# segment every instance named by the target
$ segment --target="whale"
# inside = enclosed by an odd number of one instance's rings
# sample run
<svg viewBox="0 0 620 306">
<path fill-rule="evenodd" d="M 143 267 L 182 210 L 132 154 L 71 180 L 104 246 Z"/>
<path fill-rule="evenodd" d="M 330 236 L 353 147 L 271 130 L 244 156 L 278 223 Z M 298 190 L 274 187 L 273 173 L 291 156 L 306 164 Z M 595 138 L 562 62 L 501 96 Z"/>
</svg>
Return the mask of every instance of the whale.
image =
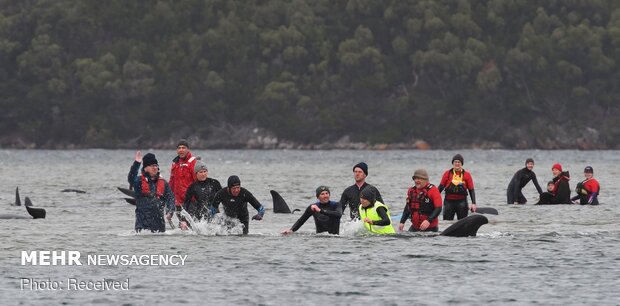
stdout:
<svg viewBox="0 0 620 306">
<path fill-rule="evenodd" d="M 276 213 L 285 213 L 289 214 L 293 213 L 297 211 L 302 211 L 299 209 L 294 209 L 292 212 L 286 202 L 278 192 L 274 190 L 270 190 L 271 196 L 272 194 L 273 208 L 273 212 Z"/>
<path fill-rule="evenodd" d="M 24 215 L 10 214 L 0 214 L 0 219 L 43 219 L 46 217 L 46 213 L 45 209 L 33 207 L 32 203 L 29 197 L 25 197 L 24 201 L 24 205 L 29 215 L 28 216 Z M 21 207 L 21 201 L 19 201 L 20 205 Z"/>
<path fill-rule="evenodd" d="M 488 223 L 488 218 L 481 214 L 472 214 L 456 222 L 444 230 L 440 234 L 441 236 L 460 237 L 465 237 L 476 236 L 478 231 L 481 226 Z"/>
</svg>

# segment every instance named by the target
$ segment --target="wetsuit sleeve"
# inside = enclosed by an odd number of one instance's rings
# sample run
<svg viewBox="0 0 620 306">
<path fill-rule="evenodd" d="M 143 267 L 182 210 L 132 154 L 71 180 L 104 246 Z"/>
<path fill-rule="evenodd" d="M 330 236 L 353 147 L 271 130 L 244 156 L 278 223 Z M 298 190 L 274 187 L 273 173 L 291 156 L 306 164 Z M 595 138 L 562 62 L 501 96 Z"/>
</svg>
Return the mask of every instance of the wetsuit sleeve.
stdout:
<svg viewBox="0 0 620 306">
<path fill-rule="evenodd" d="M 194 183 L 187 188 L 185 195 L 185 200 L 183 204 L 183 208 L 186 210 L 187 210 L 192 199 L 193 198 L 195 197 L 196 199 L 198 198 L 194 191 L 194 187 L 193 189 Z"/>
<path fill-rule="evenodd" d="M 439 192 L 441 193 L 444 189 L 449 183 L 448 181 L 449 171 L 445 171 L 443 175 L 439 185 L 438 188 Z"/>
<path fill-rule="evenodd" d="M 138 162 L 134 160 L 134 161 L 131 167 L 127 178 L 130 185 L 135 187 L 137 179 L 138 179 L 138 171 L 140 167 L 141 163 Z"/>
<path fill-rule="evenodd" d="M 252 193 L 246 190 L 245 196 L 245 200 L 253 206 L 258 212 L 262 217 L 263 213 L 264 215 L 265 209 L 258 200 L 254 197 Z"/>
<path fill-rule="evenodd" d="M 387 213 L 387 209 L 384 207 L 378 207 L 376 210 L 377 213 L 381 219 L 382 220 L 374 221 L 373 220 L 373 225 L 386 226 L 391 224 L 390 216 Z"/>
<path fill-rule="evenodd" d="M 344 212 L 349 204 L 349 200 L 348 202 L 346 191 L 347 193 L 347 189 L 345 189 L 342 194 L 339 202 L 341 206 L 342 210 L 342 214 L 344 214 Z"/>
<path fill-rule="evenodd" d="M 570 199 L 571 201 L 575 201 L 581 197 L 578 195 L 575 196 Z"/>
<path fill-rule="evenodd" d="M 533 171 L 532 173 L 532 181 L 537 190 L 539 194 L 539 195 L 543 193 L 543 192 L 537 180 L 536 174 Z"/>
<path fill-rule="evenodd" d="M 428 195 L 431 199 L 433 203 L 434 207 L 434 209 L 427 219 L 430 223 L 431 222 L 436 218 L 438 217 L 442 210 L 442 201 L 440 193 L 433 188 L 433 189 L 430 190 Z"/>
<path fill-rule="evenodd" d="M 211 206 L 212 213 L 214 212 L 218 212 L 219 210 L 219 205 L 222 200 L 221 198 L 223 193 L 223 190 L 226 190 L 222 188 L 217 192 L 216 193 L 213 199 L 209 204 L 210 208 Z"/>
<path fill-rule="evenodd" d="M 334 210 L 329 210 L 321 209 L 320 213 L 332 217 L 341 217 L 342 215 L 342 208 L 339 202 L 338 204 L 337 202 L 336 207 Z"/>
<path fill-rule="evenodd" d="M 470 195 L 471 200 L 474 205 L 476 203 L 474 187 L 474 182 L 472 177 L 470 173 L 466 171 L 467 185 Z"/>
<path fill-rule="evenodd" d="M 312 214 L 311 206 L 308 206 L 304 212 L 291 228 L 292 231 L 295 232 L 307 221 Z"/>
<path fill-rule="evenodd" d="M 518 201 L 519 197 L 519 192 L 521 188 L 521 182 L 523 174 L 523 171 L 520 170 L 514 175 L 512 183 L 513 183 L 512 188 L 513 186 L 511 193 L 512 191 L 512 198 L 515 200 L 513 201 Z M 508 204 L 512 204 L 514 203 L 510 203 Z"/>
<path fill-rule="evenodd" d="M 405 224 L 407 220 L 409 220 L 411 216 L 411 213 L 409 208 L 409 204 L 407 203 L 404 208 L 402 214 L 400 221 L 400 223 Z"/>
<path fill-rule="evenodd" d="M 175 205 L 175 198 L 173 193 L 168 183 L 166 183 L 165 186 L 164 196 L 166 207 L 166 213 L 171 213 L 175 211 L 176 210 Z"/>
<path fill-rule="evenodd" d="M 475 194 L 475 190 L 474 189 L 470 189 L 469 191 L 471 200 L 472 202 L 472 204 L 476 204 Z"/>
</svg>

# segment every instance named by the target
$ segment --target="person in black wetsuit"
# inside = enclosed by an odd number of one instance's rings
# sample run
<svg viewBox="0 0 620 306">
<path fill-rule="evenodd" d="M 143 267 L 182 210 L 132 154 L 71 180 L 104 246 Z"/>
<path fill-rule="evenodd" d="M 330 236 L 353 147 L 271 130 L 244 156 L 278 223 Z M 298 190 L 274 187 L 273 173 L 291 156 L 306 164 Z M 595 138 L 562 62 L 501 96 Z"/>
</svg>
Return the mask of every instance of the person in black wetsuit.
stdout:
<svg viewBox="0 0 620 306">
<path fill-rule="evenodd" d="M 330 201 L 330 191 L 328 187 L 324 186 L 319 186 L 316 190 L 316 196 L 318 200 L 317 202 L 308 206 L 304 213 L 295 223 L 292 227 L 283 231 L 282 234 L 290 234 L 296 231 L 308 220 L 311 215 L 314 219 L 317 233 L 327 232 L 331 234 L 338 235 L 339 233 L 340 221 L 342 214 L 342 209 L 340 203 L 332 201 Z"/>
<path fill-rule="evenodd" d="M 183 207 L 189 214 L 197 220 L 201 220 L 203 217 L 207 217 L 210 213 L 210 207 L 208 206 L 213 200 L 216 193 L 222 189 L 220 182 L 218 180 L 208 177 L 208 169 L 206 164 L 202 161 L 197 161 L 194 167 L 194 171 L 197 179 L 188 187 L 184 198 L 185 200 Z"/>
<path fill-rule="evenodd" d="M 524 204 L 528 201 L 522 193 L 522 189 L 531 181 L 532 181 L 537 190 L 540 196 L 543 192 L 537 180 L 536 174 L 532 171 L 534 166 L 534 161 L 532 158 L 528 158 L 525 163 L 525 167 L 517 171 L 512 178 L 508 186 L 507 191 L 507 204 Z"/>
<path fill-rule="evenodd" d="M 345 189 L 342 194 L 339 202 L 342 206 L 343 214 L 347 207 L 349 207 L 351 220 L 359 218 L 359 213 L 358 209 L 360 202 L 360 198 L 361 190 L 366 188 L 370 188 L 374 193 L 378 201 L 383 202 L 383 200 L 379 191 L 377 188 L 365 182 L 365 180 L 368 175 L 368 167 L 366 163 L 360 162 L 353 167 L 353 172 L 354 176 L 355 184 Z"/>
<path fill-rule="evenodd" d="M 223 206 L 225 215 L 231 218 L 236 218 L 244 225 L 243 230 L 243 235 L 248 234 L 249 230 L 249 213 L 247 207 L 248 202 L 259 212 L 251 218 L 254 220 L 262 220 L 265 210 L 263 206 L 258 201 L 248 190 L 240 186 L 240 180 L 238 176 L 234 175 L 228 178 L 227 184 L 227 188 L 223 188 L 216 193 L 210 205 L 209 204 L 213 216 L 218 211 L 220 202 Z"/>
</svg>

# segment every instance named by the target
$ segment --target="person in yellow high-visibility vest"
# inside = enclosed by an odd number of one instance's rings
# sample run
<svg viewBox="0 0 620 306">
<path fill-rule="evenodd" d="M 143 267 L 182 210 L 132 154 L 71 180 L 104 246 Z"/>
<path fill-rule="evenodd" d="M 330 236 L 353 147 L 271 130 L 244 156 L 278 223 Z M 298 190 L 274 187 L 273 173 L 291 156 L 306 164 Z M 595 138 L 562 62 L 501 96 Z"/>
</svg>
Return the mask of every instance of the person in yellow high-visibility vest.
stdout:
<svg viewBox="0 0 620 306">
<path fill-rule="evenodd" d="M 365 188 L 361 191 L 360 198 L 359 215 L 364 224 L 364 226 L 369 232 L 377 234 L 391 234 L 395 233 L 391 220 L 388 207 L 384 204 L 376 200 L 376 196 L 374 192 L 371 188 Z"/>
</svg>

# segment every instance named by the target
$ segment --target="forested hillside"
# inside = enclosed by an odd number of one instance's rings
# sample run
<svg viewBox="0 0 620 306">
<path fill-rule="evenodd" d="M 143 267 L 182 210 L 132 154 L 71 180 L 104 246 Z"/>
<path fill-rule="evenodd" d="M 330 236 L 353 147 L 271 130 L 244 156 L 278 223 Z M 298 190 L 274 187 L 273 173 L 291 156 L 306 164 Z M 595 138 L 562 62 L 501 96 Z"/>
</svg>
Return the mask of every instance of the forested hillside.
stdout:
<svg viewBox="0 0 620 306">
<path fill-rule="evenodd" d="M 342 141 L 370 143 L 409 143 L 422 139 L 435 148 L 466 147 L 474 145 L 510 148 L 620 148 L 620 1 L 581 0 L 549 1 L 518 0 L 402 1 L 343 0 L 287 1 L 176 0 L 172 1 L 82 0 L 0 0 L 0 147 L 109 147 L 162 146 L 184 136 L 205 147 L 243 147 L 255 134 L 276 136 L 278 140 L 304 144 Z"/>
</svg>

